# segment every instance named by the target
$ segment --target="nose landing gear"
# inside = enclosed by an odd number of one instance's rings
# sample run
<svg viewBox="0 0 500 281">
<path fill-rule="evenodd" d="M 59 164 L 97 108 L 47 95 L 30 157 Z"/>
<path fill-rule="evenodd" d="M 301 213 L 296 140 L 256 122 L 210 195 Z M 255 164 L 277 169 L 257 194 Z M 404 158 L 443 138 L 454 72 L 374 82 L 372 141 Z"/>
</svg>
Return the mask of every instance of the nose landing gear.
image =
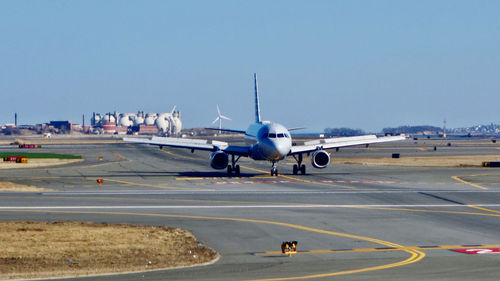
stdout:
<svg viewBox="0 0 500 281">
<path fill-rule="evenodd" d="M 276 165 L 276 161 L 272 161 L 271 176 L 278 176 L 278 171 Z"/>
</svg>

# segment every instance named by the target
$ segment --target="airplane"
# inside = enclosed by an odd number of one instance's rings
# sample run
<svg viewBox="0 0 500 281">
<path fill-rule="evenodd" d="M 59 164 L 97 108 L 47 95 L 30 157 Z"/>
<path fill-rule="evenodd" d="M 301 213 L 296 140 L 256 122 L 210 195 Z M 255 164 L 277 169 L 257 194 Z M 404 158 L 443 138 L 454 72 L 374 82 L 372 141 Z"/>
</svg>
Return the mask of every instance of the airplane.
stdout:
<svg viewBox="0 0 500 281">
<path fill-rule="evenodd" d="M 247 157 L 256 160 L 271 161 L 271 176 L 278 176 L 277 163 L 287 157 L 293 157 L 297 163 L 293 167 L 293 175 L 306 174 L 306 167 L 303 163 L 304 154 L 310 155 L 312 166 L 319 169 L 326 168 L 330 162 L 330 154 L 327 150 L 343 147 L 404 140 L 406 139 L 405 135 L 378 137 L 374 135 L 370 135 L 313 140 L 300 145 L 294 145 L 290 132 L 294 129 L 288 129 L 281 124 L 262 120 L 261 115 L 257 79 L 257 74 L 254 75 L 255 121 L 246 131 L 227 129 L 221 130 L 245 134 L 245 145 L 239 146 L 220 141 L 169 137 L 153 137 L 149 139 L 123 138 L 124 141 L 145 144 L 156 145 L 160 147 L 173 147 L 191 149 L 191 151 L 199 150 L 212 151 L 209 158 L 211 167 L 218 170 L 227 169 L 228 176 L 240 176 L 240 167 L 237 163 L 241 157 Z M 231 161 L 228 160 L 231 155 Z"/>
</svg>

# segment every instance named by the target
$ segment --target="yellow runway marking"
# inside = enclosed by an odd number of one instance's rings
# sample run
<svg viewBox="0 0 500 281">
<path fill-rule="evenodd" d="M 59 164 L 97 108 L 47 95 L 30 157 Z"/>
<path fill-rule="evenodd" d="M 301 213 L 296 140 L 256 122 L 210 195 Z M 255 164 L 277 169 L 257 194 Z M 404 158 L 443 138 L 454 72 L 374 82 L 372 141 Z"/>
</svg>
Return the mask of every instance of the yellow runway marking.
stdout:
<svg viewBox="0 0 500 281">
<path fill-rule="evenodd" d="M 103 178 L 104 183 L 109 182 L 117 183 L 134 186 L 150 187 L 166 189 L 181 190 L 187 190 L 191 191 L 196 190 L 207 190 L 209 189 L 189 188 L 181 188 L 168 186 L 164 185 L 148 184 L 138 183 L 120 180 L 111 179 L 107 178 Z M 89 180 L 94 181 L 96 180 L 94 179 L 86 178 Z M 212 191 L 214 190 L 209 190 Z"/>
<path fill-rule="evenodd" d="M 452 176 L 451 178 L 465 184 L 481 189 L 486 190 L 488 190 L 488 188 L 480 185 L 478 184 L 472 183 L 461 178 L 457 176 Z"/>
<path fill-rule="evenodd" d="M 500 211 L 490 209 L 482 207 L 471 205 L 467 205 L 468 207 L 484 211 L 494 213 L 499 213 L 500 215 Z"/>
<path fill-rule="evenodd" d="M 401 208 L 379 207 L 353 207 L 356 208 L 367 209 L 382 210 L 399 211 L 414 212 L 435 213 L 454 214 L 465 215 L 486 216 L 496 217 L 500 217 L 500 214 L 484 213 L 467 212 L 461 211 L 451 211 L 433 210 L 417 209 Z M 474 205 L 472 205 L 467 205 L 467 207 L 470 207 Z"/>
<path fill-rule="evenodd" d="M 500 244 L 488 244 L 484 245 L 476 245 L 472 246 L 468 245 L 453 245 L 431 246 L 414 246 L 387 248 L 369 248 L 347 249 L 343 250 L 327 249 L 307 250 L 301 251 L 297 251 L 296 254 L 321 254 L 344 253 L 350 253 L 373 252 L 400 251 L 409 250 L 421 250 L 425 251 L 430 250 L 442 250 L 459 249 L 457 248 L 464 249 L 487 248 L 500 248 Z M 256 256 L 277 255 L 282 255 L 282 251 L 266 251 L 268 252 L 255 253 Z"/>
<path fill-rule="evenodd" d="M 390 242 L 373 238 L 330 231 L 287 223 L 272 221 L 249 219 L 222 217 L 195 216 L 185 215 L 161 214 L 133 213 L 131 212 L 103 212 L 81 211 L 62 211 L 40 210 L 0 210 L 4 212 L 28 212 L 30 213 L 37 212 L 71 214 L 86 214 L 109 215 L 142 216 L 178 218 L 192 219 L 213 220 L 254 223 L 272 225 L 284 227 L 306 231 L 358 240 L 362 240 L 390 247 L 403 248 L 403 246 Z M 278 278 L 258 279 L 259 281 L 268 280 L 286 280 L 309 279 L 345 275 L 391 268 L 406 265 L 417 262 L 424 258 L 426 254 L 418 250 L 408 249 L 402 249 L 408 253 L 412 255 L 408 258 L 398 262 L 376 266 L 357 269 L 310 275 Z"/>
<path fill-rule="evenodd" d="M 113 152 L 113 156 L 114 154 L 117 158 L 122 159 L 126 161 L 133 161 L 129 159 L 130 158 L 125 157 L 120 154 L 116 152 Z"/>
<path fill-rule="evenodd" d="M 178 158 L 184 159 L 195 160 L 200 160 L 200 158 L 196 158 L 192 157 L 184 156 L 174 153 L 170 151 L 160 150 L 162 152 Z"/>
<path fill-rule="evenodd" d="M 314 184 L 327 186 L 336 187 L 347 189 L 356 189 L 355 187 L 347 186 L 340 185 L 327 183 L 310 181 L 311 180 L 306 180 L 295 177 L 279 174 L 279 177 L 290 179 L 296 181 L 301 181 L 299 182 Z M 245 166 L 241 166 L 241 168 L 242 168 L 259 172 L 263 173 L 267 173 L 268 172 L 259 169 L 247 167 Z"/>
</svg>

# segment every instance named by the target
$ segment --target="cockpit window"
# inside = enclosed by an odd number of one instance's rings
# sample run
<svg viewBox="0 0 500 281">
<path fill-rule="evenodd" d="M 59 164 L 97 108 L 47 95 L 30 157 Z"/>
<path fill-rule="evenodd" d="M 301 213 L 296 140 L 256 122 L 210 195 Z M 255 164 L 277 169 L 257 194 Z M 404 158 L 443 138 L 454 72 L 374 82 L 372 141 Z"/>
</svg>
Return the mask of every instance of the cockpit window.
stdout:
<svg viewBox="0 0 500 281">
<path fill-rule="evenodd" d="M 277 134 L 278 138 L 283 138 L 284 136 L 284 134 L 283 133 L 279 133 Z"/>
<path fill-rule="evenodd" d="M 289 138 L 289 135 L 285 133 L 286 134 L 284 134 L 286 138 Z"/>
<path fill-rule="evenodd" d="M 269 138 L 276 138 L 276 134 L 274 133 L 269 133 Z"/>
</svg>

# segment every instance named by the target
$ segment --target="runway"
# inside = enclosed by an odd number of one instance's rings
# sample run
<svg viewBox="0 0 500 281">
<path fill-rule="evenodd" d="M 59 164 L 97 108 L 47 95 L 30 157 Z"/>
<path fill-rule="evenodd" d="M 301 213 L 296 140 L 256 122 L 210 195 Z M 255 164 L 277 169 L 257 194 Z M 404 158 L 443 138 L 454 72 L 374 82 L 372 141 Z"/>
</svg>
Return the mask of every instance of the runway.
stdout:
<svg viewBox="0 0 500 281">
<path fill-rule="evenodd" d="M 497 280 L 500 256 L 487 251 L 471 251 L 477 248 L 500 248 L 500 171 L 495 169 L 475 168 L 446 168 L 344 165 L 335 164 L 335 157 L 378 157 L 399 153 L 405 155 L 442 155 L 499 154 L 498 146 L 491 144 L 477 145 L 459 141 L 436 151 L 422 149 L 422 142 L 407 141 L 401 144 L 388 144 L 344 149 L 333 153 L 333 163 L 327 169 L 316 170 L 307 162 L 308 176 L 293 176 L 289 160 L 279 164 L 280 177 L 268 177 L 269 163 L 240 159 L 242 175 L 238 178 L 227 178 L 224 171 L 211 170 L 207 153 L 175 149 L 160 150 L 153 146 L 127 144 L 51 145 L 44 146 L 44 151 L 83 155 L 85 162 L 52 168 L 0 170 L 0 180 L 51 188 L 53 192 L 21 193 L 0 193 L 0 212 L 2 221 L 19 220 L 50 221 L 69 220 L 181 227 L 192 231 L 198 239 L 221 254 L 221 259 L 211 266 L 70 279 L 97 280 L 295 280 L 303 279 L 342 280 Z M 279 254 L 281 241 L 297 240 L 299 253 L 290 258 Z M 103 185 L 97 185 L 96 178 L 103 178 Z M 434 146 L 431 140 L 426 140 L 426 147 Z"/>
</svg>

